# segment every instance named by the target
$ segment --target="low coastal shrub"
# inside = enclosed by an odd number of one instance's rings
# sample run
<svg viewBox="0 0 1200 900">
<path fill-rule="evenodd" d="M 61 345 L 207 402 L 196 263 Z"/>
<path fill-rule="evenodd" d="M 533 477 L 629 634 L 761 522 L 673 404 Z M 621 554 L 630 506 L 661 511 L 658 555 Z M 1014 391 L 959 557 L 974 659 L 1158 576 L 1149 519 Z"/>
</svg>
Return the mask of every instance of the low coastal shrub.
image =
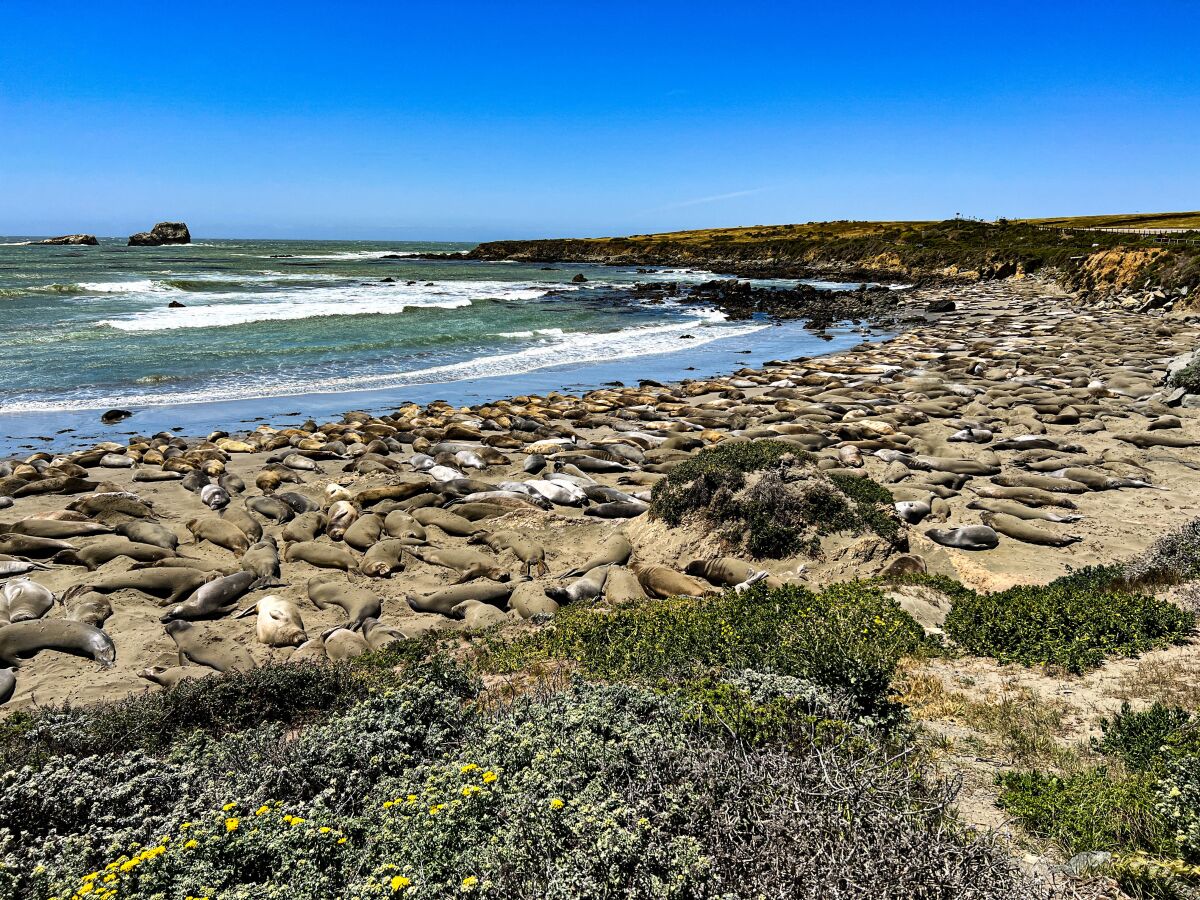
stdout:
<svg viewBox="0 0 1200 900">
<path fill-rule="evenodd" d="M 2 793 L 0 897 L 233 898 L 406 897 L 416 900 L 471 895 L 512 898 L 787 898 L 799 896 L 838 898 L 938 897 L 984 899 L 1033 896 L 1013 862 L 987 838 L 955 825 L 949 811 L 954 792 L 912 756 L 865 743 L 846 753 L 837 745 L 757 745 L 704 738 L 688 725 L 675 698 L 642 686 L 579 684 L 498 704 L 465 703 L 430 682 L 418 681 L 350 708 L 281 745 L 278 727 L 212 736 L 197 732 L 187 751 L 152 760 L 136 752 L 86 762 L 83 783 L 70 780 L 71 762 L 65 758 L 61 770 L 9 772 Z M 754 696 L 787 693 L 790 687 L 749 677 L 745 689 Z M 50 824 L 23 831 L 52 805 L 62 807 Z M 314 793 L 317 780 L 333 777 L 335 784 Z M 290 744 L 305 744 L 304 757 L 291 756 Z M 147 778 L 157 765 L 165 785 Z"/>
<path fill-rule="evenodd" d="M 1200 393 L 1200 359 L 1196 359 L 1184 367 L 1171 374 L 1167 382 L 1171 388 L 1183 388 L 1187 393 L 1192 394 Z"/>
<path fill-rule="evenodd" d="M 1076 673 L 1098 666 L 1108 655 L 1130 656 L 1179 641 L 1194 630 L 1195 616 L 1159 598 L 1125 589 L 1110 587 L 1112 573 L 1102 568 L 1077 572 L 1043 586 L 1024 585 L 991 594 L 961 593 L 954 598 L 944 626 L 947 634 L 969 652 L 1023 665 L 1055 665 Z"/>
<path fill-rule="evenodd" d="M 1193 715 L 1184 709 L 1166 706 L 1157 702 L 1144 711 L 1134 712 L 1126 700 L 1118 714 L 1111 719 L 1101 719 L 1102 738 L 1093 741 L 1094 748 L 1106 754 L 1120 759 L 1126 766 L 1136 771 L 1157 770 L 1171 760 L 1188 754 L 1200 754 L 1200 731 Z"/>
<path fill-rule="evenodd" d="M 1123 567 L 1122 576 L 1125 582 L 1131 586 L 1153 587 L 1183 583 L 1200 577 L 1200 517 L 1168 532 L 1160 537 L 1144 551 Z"/>
<path fill-rule="evenodd" d="M 719 444 L 678 465 L 653 488 L 651 514 L 676 527 L 691 515 L 699 518 L 732 547 L 755 557 L 781 558 L 799 553 L 816 554 L 821 536 L 842 532 L 860 533 L 871 531 L 893 544 L 902 541 L 902 530 L 891 506 L 892 497 L 886 489 L 867 478 L 823 474 L 814 466 L 815 456 L 784 441 L 758 440 Z"/>
<path fill-rule="evenodd" d="M 769 591 L 761 586 L 742 593 L 728 591 L 715 597 L 641 601 L 605 611 L 570 605 L 558 613 L 553 628 L 523 637 L 493 651 L 483 664 L 494 671 L 517 671 L 538 660 L 561 659 L 576 662 L 586 674 L 604 678 L 653 679 L 748 669 L 802 678 L 847 699 L 859 713 L 872 714 L 886 710 L 890 681 L 900 657 L 921 648 L 924 634 L 916 622 L 876 586 L 858 582 L 828 587 L 819 594 L 794 585 Z"/>
</svg>

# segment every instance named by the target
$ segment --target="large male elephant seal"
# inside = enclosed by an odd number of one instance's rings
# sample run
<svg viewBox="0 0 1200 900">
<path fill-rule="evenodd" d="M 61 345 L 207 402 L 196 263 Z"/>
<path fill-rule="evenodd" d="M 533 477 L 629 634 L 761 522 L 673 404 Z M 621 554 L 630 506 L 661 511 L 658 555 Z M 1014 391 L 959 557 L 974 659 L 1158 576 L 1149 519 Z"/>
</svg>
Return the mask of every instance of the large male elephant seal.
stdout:
<svg viewBox="0 0 1200 900">
<path fill-rule="evenodd" d="M 700 577 L 719 586 L 735 587 L 757 577 L 765 587 L 772 589 L 783 587 L 783 581 L 768 574 L 764 577 L 759 577 L 762 570 L 744 561 L 731 557 L 720 557 L 715 559 L 705 560 L 699 559 L 689 562 L 684 570 L 687 575 Z"/>
<path fill-rule="evenodd" d="M 634 569 L 643 588 L 650 597 L 666 598 L 674 596 L 690 596 L 697 597 L 716 593 L 716 589 L 704 582 L 661 565 L 644 565 Z"/>
<path fill-rule="evenodd" d="M 130 541 L 122 537 L 112 536 L 100 538 L 77 550 L 65 550 L 55 555 L 52 561 L 64 565 L 81 565 L 92 571 L 109 562 L 120 557 L 126 557 L 138 562 L 153 562 L 175 556 L 175 552 L 158 546 Z"/>
<path fill-rule="evenodd" d="M 298 646 L 308 639 L 300 611 L 296 605 L 290 601 L 273 595 L 267 595 L 237 614 L 236 618 L 242 618 L 251 614 L 257 614 L 256 625 L 256 637 L 259 642 L 272 647 Z"/>
<path fill-rule="evenodd" d="M 308 596 L 319 609 L 326 609 L 332 606 L 337 606 L 345 612 L 349 620 L 346 627 L 357 630 L 366 618 L 379 618 L 382 610 L 382 601 L 380 597 L 368 590 L 349 583 L 337 576 L 327 575 L 313 577 L 307 584 Z"/>
<path fill-rule="evenodd" d="M 406 594 L 410 608 L 418 612 L 430 612 L 456 618 L 453 609 L 467 600 L 475 600 L 501 607 L 505 606 L 513 588 L 511 584 L 506 584 L 487 581 L 478 581 L 446 588 L 425 596 Z"/>
<path fill-rule="evenodd" d="M 250 546 L 250 540 L 243 531 L 231 522 L 216 516 L 205 516 L 189 521 L 186 526 L 193 534 L 197 542 L 206 541 L 232 552 L 240 557 Z"/>
<path fill-rule="evenodd" d="M 1025 520 L 1008 514 L 984 511 L 981 515 L 983 523 L 998 532 L 1021 542 L 1045 546 L 1064 547 L 1082 540 L 1080 536 L 1055 534 Z"/>
<path fill-rule="evenodd" d="M 213 577 L 212 573 L 191 568 L 179 567 L 156 567 L 109 574 L 89 579 L 87 583 L 68 590 L 64 595 L 64 600 L 83 591 L 92 591 L 103 594 L 108 594 L 123 590 L 134 590 L 168 602 L 176 602 L 190 594 Z"/>
<path fill-rule="evenodd" d="M 106 667 L 111 667 L 115 664 L 116 650 L 112 640 L 104 631 L 86 623 L 64 619 L 39 619 L 13 623 L 0 628 L 0 664 L 18 667 L 21 658 L 49 649 L 86 657 Z"/>
<path fill-rule="evenodd" d="M 165 631 L 177 645 L 181 664 L 185 661 L 214 669 L 219 672 L 244 671 L 255 668 L 256 663 L 248 651 L 235 642 L 223 638 L 206 625 L 178 620 L 165 624 Z"/>
</svg>

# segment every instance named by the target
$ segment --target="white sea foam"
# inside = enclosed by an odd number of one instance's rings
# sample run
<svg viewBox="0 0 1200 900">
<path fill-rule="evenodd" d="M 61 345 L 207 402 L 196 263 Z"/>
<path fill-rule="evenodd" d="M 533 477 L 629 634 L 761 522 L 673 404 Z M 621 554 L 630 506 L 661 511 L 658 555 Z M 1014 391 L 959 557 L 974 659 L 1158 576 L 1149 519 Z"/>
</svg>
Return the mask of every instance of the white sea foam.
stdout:
<svg viewBox="0 0 1200 900">
<path fill-rule="evenodd" d="M 92 293 L 138 293 L 170 291 L 174 289 L 167 285 L 147 279 L 142 280 L 111 282 L 79 282 L 75 286 L 82 291 Z"/>
<path fill-rule="evenodd" d="M 89 398 L 48 403 L 35 401 L 6 404 L 7 412 L 84 410 L 112 406 L 158 406 L 399 388 L 424 383 L 456 382 L 474 379 L 516 375 L 553 366 L 588 364 L 683 351 L 720 339 L 745 336 L 769 326 L 760 324 L 708 326 L 697 317 L 667 325 L 633 327 L 606 333 L 569 333 L 515 352 L 480 356 L 463 361 L 407 371 L 310 379 L 285 379 L 265 384 L 260 376 L 244 380 L 231 376 L 199 389 L 167 393 L 130 393 L 106 397 L 102 402 Z"/>
<path fill-rule="evenodd" d="M 228 292 L 219 294 L 175 292 L 184 308 L 164 308 L 160 303 L 155 307 L 100 321 L 96 325 L 130 332 L 150 332 L 189 328 L 216 328 L 272 321 L 291 321 L 333 316 L 392 315 L 414 308 L 455 308 L 467 306 L 475 299 L 529 300 L 544 296 L 549 286 L 500 282 L 451 281 L 430 284 L 408 285 L 397 283 L 354 284 L 265 293 Z"/>
<path fill-rule="evenodd" d="M 361 259 L 365 260 L 395 257 L 412 257 L 419 256 L 422 251 L 376 250 L 363 250 L 359 251 L 343 251 L 327 254 L 307 254 L 262 256 L 258 258 L 288 258 L 302 260 L 352 260 Z"/>
<path fill-rule="evenodd" d="M 540 335 L 543 336 L 560 336 L 564 334 L 564 330 L 557 328 L 544 328 L 531 330 L 499 333 L 495 336 L 514 338 L 528 338 Z"/>
</svg>

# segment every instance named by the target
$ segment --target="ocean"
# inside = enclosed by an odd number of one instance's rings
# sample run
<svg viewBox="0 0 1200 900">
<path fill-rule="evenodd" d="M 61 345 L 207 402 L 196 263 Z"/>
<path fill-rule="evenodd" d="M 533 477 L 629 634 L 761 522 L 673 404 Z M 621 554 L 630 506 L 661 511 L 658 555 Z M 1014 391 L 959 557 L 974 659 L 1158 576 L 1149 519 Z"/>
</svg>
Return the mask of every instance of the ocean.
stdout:
<svg viewBox="0 0 1200 900">
<path fill-rule="evenodd" d="M 123 239 L 102 240 L 99 246 L 35 246 L 18 237 L 0 240 L 0 453 L 71 447 L 86 439 L 176 428 L 188 433 L 295 415 L 333 415 L 351 409 L 388 409 L 408 400 L 471 403 L 532 391 L 592 389 L 610 381 L 664 380 L 730 371 L 775 357 L 809 355 L 850 347 L 864 338 L 858 329 L 836 328 L 827 341 L 795 324 L 773 326 L 765 320 L 731 322 L 713 308 L 639 301 L 629 290 L 638 281 L 710 281 L 712 273 L 695 270 L 467 261 L 422 259 L 415 254 L 470 249 L 470 244 L 346 241 L 199 240 L 191 245 L 129 248 Z M 117 426 L 100 426 L 99 412 L 115 407 L 133 410 L 136 415 Z M 855 286 L 809 282 L 829 289 Z"/>
</svg>

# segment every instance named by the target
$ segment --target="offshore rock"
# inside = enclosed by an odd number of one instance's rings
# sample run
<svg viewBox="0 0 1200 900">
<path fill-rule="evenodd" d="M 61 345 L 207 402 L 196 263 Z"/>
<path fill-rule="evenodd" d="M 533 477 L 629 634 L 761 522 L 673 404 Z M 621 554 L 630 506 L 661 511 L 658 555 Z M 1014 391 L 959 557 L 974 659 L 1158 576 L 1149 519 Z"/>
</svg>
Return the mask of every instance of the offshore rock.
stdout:
<svg viewBox="0 0 1200 900">
<path fill-rule="evenodd" d="M 169 244 L 186 244 L 191 243 L 190 233 L 186 224 L 181 222 L 161 222 L 156 224 L 150 232 L 141 232 L 130 236 L 128 240 L 128 246 L 159 246 Z"/>
<path fill-rule="evenodd" d="M 86 234 L 74 234 L 56 237 L 34 242 L 33 243 L 39 245 L 88 245 L 93 246 L 98 245 L 98 240 L 94 235 Z"/>
</svg>

